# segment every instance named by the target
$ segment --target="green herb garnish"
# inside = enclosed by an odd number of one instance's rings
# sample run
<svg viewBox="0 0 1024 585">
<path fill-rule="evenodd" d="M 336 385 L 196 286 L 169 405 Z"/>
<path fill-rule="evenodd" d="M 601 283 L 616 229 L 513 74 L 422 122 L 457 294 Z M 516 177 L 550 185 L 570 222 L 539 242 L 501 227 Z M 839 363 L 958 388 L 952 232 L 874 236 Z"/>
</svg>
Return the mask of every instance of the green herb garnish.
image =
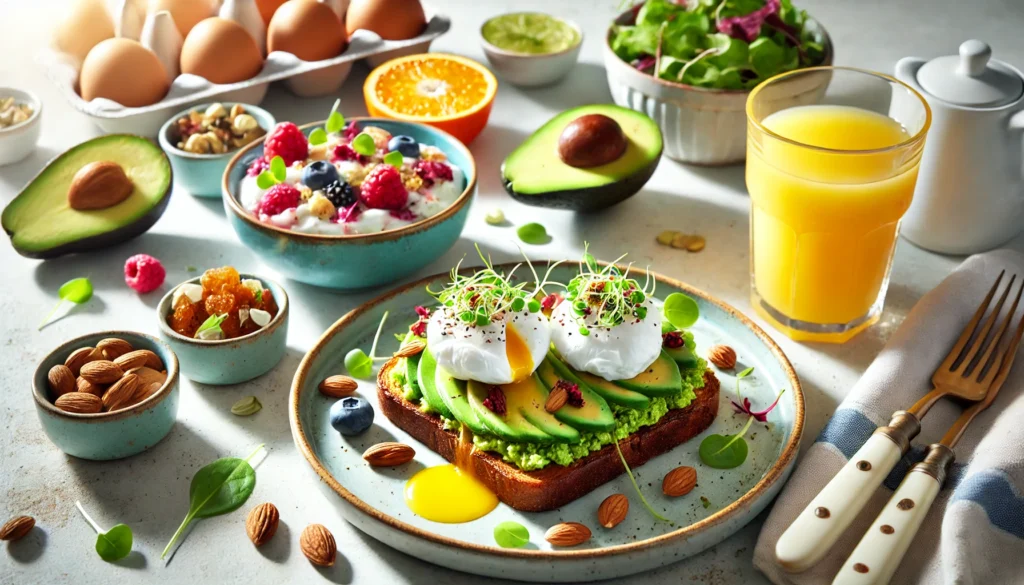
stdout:
<svg viewBox="0 0 1024 585">
<path fill-rule="evenodd" d="M 752 374 L 754 370 L 754 366 L 750 366 L 737 374 L 736 379 L 736 392 L 738 397 L 742 397 L 740 386 L 740 380 Z"/>
<path fill-rule="evenodd" d="M 344 364 L 349 373 L 356 378 L 369 379 L 373 375 L 373 361 L 388 359 L 387 357 L 376 357 L 376 350 L 381 332 L 388 316 L 389 312 L 385 310 L 377 329 L 372 344 L 369 356 L 359 348 L 355 348 L 347 353 L 344 359 Z"/>
<path fill-rule="evenodd" d="M 345 117 L 337 111 L 340 106 L 340 99 L 337 99 L 334 103 L 325 125 L 327 133 L 334 134 L 342 131 L 345 124 Z"/>
<path fill-rule="evenodd" d="M 494 528 L 494 538 L 497 544 L 503 548 L 520 548 L 526 545 L 529 541 L 529 533 L 526 527 L 514 521 L 507 521 L 499 524 Z"/>
<path fill-rule="evenodd" d="M 643 505 L 655 519 L 668 523 L 671 526 L 675 526 L 674 522 L 656 512 L 652 506 L 648 502 L 639 487 L 632 472 L 625 459 L 618 444 L 618 441 L 614 442 L 616 450 L 630 480 Z"/>
<path fill-rule="evenodd" d="M 258 304 L 262 304 L 263 300 L 263 289 L 261 288 L 255 292 L 254 297 L 256 303 Z"/>
<path fill-rule="evenodd" d="M 671 293 L 665 300 L 663 308 L 663 313 L 666 321 L 670 323 L 678 330 L 688 328 L 695 324 L 699 317 L 699 308 L 695 300 L 684 294 L 680 293 Z"/>
<path fill-rule="evenodd" d="M 203 322 L 197 330 L 194 337 L 198 339 L 203 339 L 220 334 L 222 335 L 223 331 L 220 326 L 225 321 L 229 314 L 225 313 L 220 315 L 211 315 Z M 210 332 L 205 335 L 200 335 L 208 331 Z"/>
<path fill-rule="evenodd" d="M 189 510 L 182 523 L 163 551 L 160 558 L 164 559 L 195 518 L 206 518 L 221 515 L 235 510 L 242 506 L 253 492 L 256 478 L 255 471 L 248 461 L 264 447 L 260 445 L 245 459 L 228 457 L 220 459 L 200 469 L 193 478 L 190 485 L 190 505 Z"/>
<path fill-rule="evenodd" d="M 117 524 L 108 531 L 104 531 L 89 515 L 79 501 L 75 501 L 76 506 L 85 519 L 97 533 L 95 548 L 96 552 L 104 561 L 111 562 L 123 559 L 131 553 L 133 542 L 133 535 L 131 530 L 126 524 Z"/>
<path fill-rule="evenodd" d="M 275 185 L 283 182 L 286 178 L 286 173 L 287 169 L 285 164 L 283 158 L 279 156 L 275 156 L 270 162 L 270 168 L 264 171 L 257 176 L 257 186 L 261 189 L 268 189 Z"/>
<path fill-rule="evenodd" d="M 541 245 L 550 241 L 546 228 L 541 224 L 534 222 L 521 225 L 517 230 L 518 237 L 525 243 L 533 245 Z"/>
<path fill-rule="evenodd" d="M 87 302 L 92 298 L 93 292 L 93 287 L 91 281 L 87 278 L 83 277 L 71 280 L 65 283 L 59 288 L 58 293 L 60 300 L 39 326 L 37 330 L 40 330 L 51 322 L 52 317 L 63 305 L 66 301 L 77 305 Z"/>
<path fill-rule="evenodd" d="M 403 155 L 398 151 L 392 151 L 383 156 L 383 162 L 392 166 L 396 168 L 396 169 L 400 169 L 404 161 Z"/>
<path fill-rule="evenodd" d="M 308 141 L 310 145 L 318 145 L 326 143 L 328 139 L 328 135 L 323 128 L 316 128 L 309 134 Z"/>
<path fill-rule="evenodd" d="M 737 467 L 744 462 L 748 454 L 748 446 L 743 437 L 755 419 L 751 416 L 738 434 L 725 436 L 718 434 L 711 434 L 702 441 L 699 447 L 699 454 L 702 461 L 708 466 L 719 469 L 728 469 Z"/>
<path fill-rule="evenodd" d="M 569 302 L 579 326 L 579 333 L 585 336 L 590 334 L 591 326 L 611 328 L 628 321 L 645 319 L 648 309 L 646 302 L 655 292 L 656 282 L 648 273 L 643 285 L 633 278 L 629 278 L 629 268 L 623 273 L 612 263 L 602 268 L 593 256 L 586 251 L 580 263 L 580 273 L 568 283 L 565 302 Z M 622 255 L 615 262 L 623 259 Z"/>
<path fill-rule="evenodd" d="M 350 145 L 354 151 L 358 154 L 366 156 L 373 156 L 376 152 L 376 145 L 372 136 L 364 132 L 358 135 L 352 140 Z"/>
<path fill-rule="evenodd" d="M 708 498 L 704 496 L 700 496 L 700 500 L 704 508 L 707 509 L 711 506 L 711 502 Z"/>
</svg>

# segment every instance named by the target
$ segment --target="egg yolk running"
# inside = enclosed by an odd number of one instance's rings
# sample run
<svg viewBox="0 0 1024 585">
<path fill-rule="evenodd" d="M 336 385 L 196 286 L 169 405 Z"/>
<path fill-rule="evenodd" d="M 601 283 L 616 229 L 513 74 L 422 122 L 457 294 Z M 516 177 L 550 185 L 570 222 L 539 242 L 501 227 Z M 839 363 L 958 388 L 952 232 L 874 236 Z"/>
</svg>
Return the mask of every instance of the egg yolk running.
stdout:
<svg viewBox="0 0 1024 585">
<path fill-rule="evenodd" d="M 513 382 L 517 382 L 524 379 L 532 374 L 535 368 L 531 354 L 524 340 L 518 333 L 510 322 L 506 327 L 506 353 L 512 376 Z"/>
</svg>

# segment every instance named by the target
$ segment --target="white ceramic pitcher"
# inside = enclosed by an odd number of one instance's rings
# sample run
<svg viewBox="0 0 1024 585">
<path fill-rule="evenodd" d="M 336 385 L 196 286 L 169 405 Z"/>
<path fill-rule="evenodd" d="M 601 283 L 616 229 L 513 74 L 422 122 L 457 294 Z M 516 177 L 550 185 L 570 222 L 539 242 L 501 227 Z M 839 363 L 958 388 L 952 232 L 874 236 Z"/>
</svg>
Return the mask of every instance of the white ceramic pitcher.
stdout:
<svg viewBox="0 0 1024 585">
<path fill-rule="evenodd" d="M 959 55 L 944 56 L 928 61 L 910 57 L 902 59 L 896 65 L 895 76 L 921 93 L 931 107 L 933 119 L 924 150 L 914 199 L 902 222 L 901 234 L 919 246 L 938 252 L 956 254 L 971 254 L 994 248 L 1018 234 L 1024 226 L 1024 156 L 1021 149 L 1024 136 L 1024 77 L 1019 70 L 1002 61 L 991 59 L 991 47 L 979 40 L 969 40 L 960 45 Z"/>
</svg>

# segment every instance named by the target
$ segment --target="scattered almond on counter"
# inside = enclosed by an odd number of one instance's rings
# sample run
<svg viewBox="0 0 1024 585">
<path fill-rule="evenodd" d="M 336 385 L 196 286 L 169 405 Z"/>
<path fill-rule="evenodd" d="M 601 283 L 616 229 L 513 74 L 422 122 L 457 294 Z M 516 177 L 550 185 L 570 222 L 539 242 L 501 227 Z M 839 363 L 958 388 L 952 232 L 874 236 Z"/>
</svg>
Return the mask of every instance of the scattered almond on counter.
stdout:
<svg viewBox="0 0 1024 585">
<path fill-rule="evenodd" d="M 35 525 L 35 521 L 32 517 L 23 515 L 11 519 L 0 528 L 0 540 L 5 541 L 15 541 L 24 537 L 32 530 Z"/>
<path fill-rule="evenodd" d="M 664 477 L 662 486 L 664 494 L 671 497 L 679 497 L 688 494 L 696 485 L 697 476 L 694 467 L 682 466 L 672 470 Z"/>
<path fill-rule="evenodd" d="M 363 459 L 367 461 L 371 466 L 378 467 L 393 467 L 407 463 L 413 459 L 415 455 L 415 450 L 411 447 L 402 443 L 392 442 L 383 442 L 375 445 L 366 450 L 363 455 Z"/>
<path fill-rule="evenodd" d="M 626 518 L 629 507 L 629 502 L 627 497 L 621 494 L 614 494 L 604 499 L 598 508 L 598 523 L 605 528 L 611 529 L 618 525 Z"/>
<path fill-rule="evenodd" d="M 263 545 L 275 535 L 279 524 L 279 510 L 271 503 L 264 503 L 257 506 L 250 511 L 246 521 L 246 531 L 253 544 L 258 547 Z"/>
<path fill-rule="evenodd" d="M 717 367 L 721 369 L 731 369 L 736 366 L 737 358 L 737 354 L 731 347 L 724 345 L 713 345 L 708 352 L 708 360 Z"/>
<path fill-rule="evenodd" d="M 342 375 L 333 375 L 322 381 L 319 386 L 319 391 L 324 395 L 335 398 L 343 398 L 352 395 L 358 387 L 356 380 L 348 376 Z"/>
<path fill-rule="evenodd" d="M 302 531 L 299 541 L 300 549 L 310 562 L 316 565 L 327 567 L 332 566 L 336 560 L 337 550 L 335 539 L 329 530 L 321 524 L 311 524 Z"/>
<path fill-rule="evenodd" d="M 545 539 L 554 546 L 563 547 L 569 547 L 578 545 L 583 543 L 591 538 L 591 532 L 589 528 L 582 523 L 574 522 L 564 522 L 553 526 L 548 529 L 545 534 Z"/>
</svg>

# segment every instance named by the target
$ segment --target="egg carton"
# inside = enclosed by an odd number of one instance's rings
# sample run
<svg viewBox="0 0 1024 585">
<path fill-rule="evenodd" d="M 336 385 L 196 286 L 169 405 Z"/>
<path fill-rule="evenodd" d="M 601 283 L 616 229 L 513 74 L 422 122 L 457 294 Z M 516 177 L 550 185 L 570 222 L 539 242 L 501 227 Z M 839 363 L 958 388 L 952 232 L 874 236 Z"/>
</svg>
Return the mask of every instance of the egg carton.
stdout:
<svg viewBox="0 0 1024 585">
<path fill-rule="evenodd" d="M 74 108 L 86 115 L 106 133 L 130 133 L 155 138 L 162 124 L 173 115 L 196 104 L 213 101 L 230 101 L 257 105 L 264 99 L 270 83 L 282 80 L 294 94 L 303 98 L 333 94 L 344 82 L 356 60 L 365 59 L 372 68 L 392 58 L 426 52 L 432 41 L 450 29 L 450 18 L 424 5 L 428 19 L 427 26 L 421 34 L 411 39 L 396 41 L 383 40 L 377 33 L 360 29 L 353 34 L 345 51 L 334 58 L 312 62 L 304 61 L 289 53 L 278 51 L 269 54 L 260 73 L 248 80 L 229 84 L 214 84 L 204 78 L 190 74 L 180 74 L 173 82 L 167 95 L 157 103 L 142 107 L 126 107 L 105 98 L 96 98 L 90 101 L 83 100 L 77 91 L 80 64 L 70 56 L 48 48 L 40 56 L 40 61 L 52 82 L 56 84 Z"/>
</svg>

